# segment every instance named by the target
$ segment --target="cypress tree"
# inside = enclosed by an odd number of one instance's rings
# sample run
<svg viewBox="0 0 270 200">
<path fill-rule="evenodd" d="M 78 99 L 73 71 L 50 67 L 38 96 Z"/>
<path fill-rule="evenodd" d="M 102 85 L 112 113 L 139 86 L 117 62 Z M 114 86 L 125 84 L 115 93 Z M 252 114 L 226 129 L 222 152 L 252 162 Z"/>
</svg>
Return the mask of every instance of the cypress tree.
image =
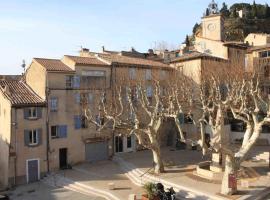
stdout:
<svg viewBox="0 0 270 200">
<path fill-rule="evenodd" d="M 185 43 L 187 47 L 190 46 L 189 36 L 187 34 L 186 36 Z"/>
</svg>

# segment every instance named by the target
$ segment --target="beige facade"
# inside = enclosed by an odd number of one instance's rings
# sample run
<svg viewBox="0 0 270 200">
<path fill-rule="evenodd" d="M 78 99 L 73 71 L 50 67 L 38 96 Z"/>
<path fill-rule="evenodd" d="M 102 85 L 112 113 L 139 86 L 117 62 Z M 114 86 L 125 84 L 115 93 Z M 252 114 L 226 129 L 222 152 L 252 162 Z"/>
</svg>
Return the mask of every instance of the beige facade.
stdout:
<svg viewBox="0 0 270 200">
<path fill-rule="evenodd" d="M 139 58 L 107 54 L 98 54 L 91 52 L 85 52 L 80 56 L 64 56 L 62 60 L 34 58 L 24 76 L 15 81 L 0 81 L 1 86 L 0 105 L 0 118 L 3 122 L 0 134 L 1 138 L 0 143 L 1 156 L 0 160 L 1 166 L 0 171 L 7 175 L 0 178 L 0 186 L 4 187 L 39 180 L 46 172 L 74 165 L 81 162 L 103 159 L 109 159 L 114 153 L 136 151 L 136 137 L 124 135 L 119 131 L 113 132 L 109 129 L 98 131 L 95 124 L 85 123 L 82 99 L 87 97 L 88 104 L 94 117 L 98 117 L 100 113 L 98 107 L 101 93 L 106 91 L 106 98 L 111 98 L 113 94 L 113 85 L 121 84 L 123 80 L 131 84 L 142 83 L 150 87 L 154 80 L 164 81 L 168 79 L 172 70 L 170 66 L 155 61 Z M 30 119 L 27 115 L 31 115 Z"/>
<path fill-rule="evenodd" d="M 206 16 L 202 18 L 202 38 L 210 39 L 216 41 L 224 41 L 224 19 L 222 15 L 218 14 L 213 14 L 215 15 Z"/>
<path fill-rule="evenodd" d="M 255 33 L 251 33 L 246 37 L 244 42 L 249 44 L 251 46 L 261 46 L 265 45 L 270 44 L 270 34 Z"/>
</svg>

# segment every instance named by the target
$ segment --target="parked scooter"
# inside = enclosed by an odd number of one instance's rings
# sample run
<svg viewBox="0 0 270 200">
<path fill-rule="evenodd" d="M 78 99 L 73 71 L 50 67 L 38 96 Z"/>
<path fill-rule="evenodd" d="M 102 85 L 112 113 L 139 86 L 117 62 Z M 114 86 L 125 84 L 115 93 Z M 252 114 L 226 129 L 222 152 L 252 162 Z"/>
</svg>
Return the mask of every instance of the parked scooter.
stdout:
<svg viewBox="0 0 270 200">
<path fill-rule="evenodd" d="M 165 192 L 163 184 L 159 183 L 157 183 L 156 186 L 157 191 L 159 199 L 162 200 L 176 200 L 176 193 L 172 187 L 167 189 L 169 191 Z"/>
</svg>

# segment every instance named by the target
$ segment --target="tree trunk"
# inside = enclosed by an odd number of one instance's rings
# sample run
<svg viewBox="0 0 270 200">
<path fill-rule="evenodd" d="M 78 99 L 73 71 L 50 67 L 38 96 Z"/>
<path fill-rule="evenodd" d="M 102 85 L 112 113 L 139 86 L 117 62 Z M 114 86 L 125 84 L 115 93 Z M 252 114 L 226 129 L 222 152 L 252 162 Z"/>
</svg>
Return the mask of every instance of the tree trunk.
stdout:
<svg viewBox="0 0 270 200">
<path fill-rule="evenodd" d="M 228 155 L 226 155 L 225 168 L 224 174 L 223 177 L 221 190 L 221 194 L 228 195 L 232 195 L 236 193 L 237 192 L 237 188 L 229 188 L 229 178 L 230 174 L 234 174 L 236 175 L 237 170 L 236 165 L 234 161 L 234 158 Z M 237 186 L 237 181 L 236 183 Z M 236 181 L 238 180 L 234 180 Z"/>
<path fill-rule="evenodd" d="M 161 148 L 157 147 L 153 149 L 151 149 L 153 154 L 154 170 L 156 174 L 163 173 L 165 171 L 164 168 L 164 167 L 161 156 L 160 149 Z"/>
</svg>

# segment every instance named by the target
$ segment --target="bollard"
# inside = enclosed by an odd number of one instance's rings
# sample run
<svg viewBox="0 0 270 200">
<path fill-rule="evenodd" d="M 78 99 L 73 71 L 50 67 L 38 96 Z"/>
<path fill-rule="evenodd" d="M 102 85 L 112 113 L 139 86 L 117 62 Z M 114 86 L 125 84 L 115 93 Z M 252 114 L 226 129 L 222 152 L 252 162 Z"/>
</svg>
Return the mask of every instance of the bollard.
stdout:
<svg viewBox="0 0 270 200">
<path fill-rule="evenodd" d="M 128 200 L 136 200 L 136 195 L 134 194 L 130 194 Z"/>
<path fill-rule="evenodd" d="M 113 183 L 109 183 L 108 186 L 109 186 L 109 190 L 114 190 L 115 188 L 115 184 Z"/>
</svg>

